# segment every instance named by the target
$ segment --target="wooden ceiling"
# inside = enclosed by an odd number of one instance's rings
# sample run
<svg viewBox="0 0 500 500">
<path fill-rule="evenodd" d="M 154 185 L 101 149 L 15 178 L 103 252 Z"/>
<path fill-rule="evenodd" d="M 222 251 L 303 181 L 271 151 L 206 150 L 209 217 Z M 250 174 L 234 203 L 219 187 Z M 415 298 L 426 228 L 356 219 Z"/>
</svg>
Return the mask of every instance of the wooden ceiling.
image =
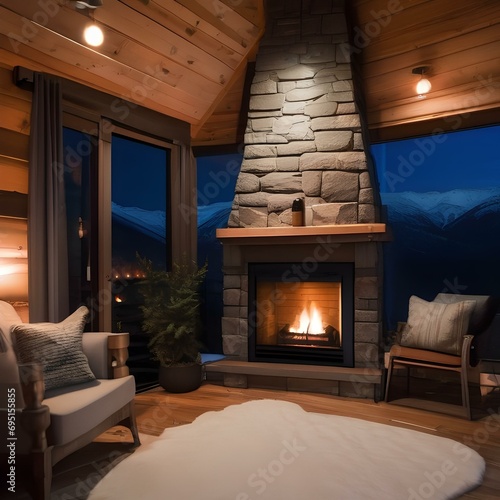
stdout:
<svg viewBox="0 0 500 500">
<path fill-rule="evenodd" d="M 359 56 L 361 79 L 367 120 L 373 140 L 437 131 L 442 128 L 454 129 L 500 122 L 500 0 L 353 0 L 351 4 L 353 53 Z M 431 91 L 425 99 L 419 99 L 414 88 L 420 76 L 412 74 L 412 69 L 421 66 L 429 66 L 428 78 L 432 85 Z"/>
<path fill-rule="evenodd" d="M 241 140 L 240 111 L 245 108 L 243 93 L 248 63 L 254 60 L 265 23 L 264 0 L 103 0 L 103 5 L 95 10 L 76 10 L 74 0 L 0 0 L 0 62 L 7 66 L 22 65 L 34 70 L 46 71 L 78 82 L 188 122 L 191 126 L 192 145 L 199 146 L 235 144 Z M 352 44 L 351 49 L 360 69 L 360 82 L 368 126 L 374 140 L 408 134 L 407 129 L 431 131 L 435 119 L 447 119 L 449 127 L 466 126 L 476 116 L 474 125 L 498 120 L 500 105 L 500 0 L 349 0 Z M 100 48 L 89 48 L 82 39 L 83 28 L 93 20 L 103 28 L 106 39 Z M 415 66 L 428 66 L 432 90 L 425 99 L 418 99 L 414 89 L 418 77 L 411 72 Z"/>
<path fill-rule="evenodd" d="M 67 78 L 182 120 L 191 124 L 193 145 L 236 143 L 236 132 L 247 65 L 254 57 L 258 42 L 264 30 L 263 0 L 104 0 L 103 5 L 95 9 L 77 9 L 73 0 L 1 0 L 0 5 L 0 61 L 50 73 Z M 91 48 L 83 41 L 83 29 L 93 21 L 104 31 L 104 42 L 99 48 Z"/>
</svg>

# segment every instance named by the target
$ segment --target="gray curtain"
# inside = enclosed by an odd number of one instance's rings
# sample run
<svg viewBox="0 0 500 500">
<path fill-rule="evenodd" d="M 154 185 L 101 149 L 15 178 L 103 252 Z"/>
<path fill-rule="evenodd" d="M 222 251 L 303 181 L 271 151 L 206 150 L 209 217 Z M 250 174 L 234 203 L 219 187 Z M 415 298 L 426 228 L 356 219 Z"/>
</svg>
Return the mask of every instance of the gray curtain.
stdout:
<svg viewBox="0 0 500 500">
<path fill-rule="evenodd" d="M 29 178 L 28 230 L 29 302 L 30 322 L 50 321 L 57 322 L 65 318 L 69 312 L 68 289 L 68 268 L 67 245 L 66 212 L 64 181 L 62 123 L 62 92 L 60 82 L 40 73 L 35 73 L 31 118 Z"/>
</svg>

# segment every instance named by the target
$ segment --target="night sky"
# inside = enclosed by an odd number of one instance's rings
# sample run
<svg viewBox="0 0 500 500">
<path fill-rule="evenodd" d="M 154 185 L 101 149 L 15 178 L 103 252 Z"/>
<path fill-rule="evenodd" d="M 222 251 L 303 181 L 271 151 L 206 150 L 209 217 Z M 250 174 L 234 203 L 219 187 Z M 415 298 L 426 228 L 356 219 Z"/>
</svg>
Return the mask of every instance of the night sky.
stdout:
<svg viewBox="0 0 500 500">
<path fill-rule="evenodd" d="M 416 192 L 441 191 L 456 189 L 480 189 L 497 186 L 500 182 L 500 158 L 498 150 L 500 139 L 500 126 L 487 127 L 435 135 L 423 138 L 396 141 L 373 145 L 371 150 L 375 160 L 377 175 L 379 180 L 381 193 L 412 191 Z"/>
</svg>

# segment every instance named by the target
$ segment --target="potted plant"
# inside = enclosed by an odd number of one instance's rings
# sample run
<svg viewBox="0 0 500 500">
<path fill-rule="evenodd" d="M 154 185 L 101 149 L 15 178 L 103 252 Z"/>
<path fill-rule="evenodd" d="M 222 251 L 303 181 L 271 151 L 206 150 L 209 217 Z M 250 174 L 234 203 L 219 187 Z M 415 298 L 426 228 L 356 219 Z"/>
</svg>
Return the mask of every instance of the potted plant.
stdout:
<svg viewBox="0 0 500 500">
<path fill-rule="evenodd" d="M 156 269 L 150 260 L 138 256 L 139 264 L 146 277 L 139 288 L 145 302 L 141 307 L 143 314 L 143 323 L 142 328 L 150 337 L 148 345 L 154 359 L 160 362 L 159 375 L 159 383 L 166 391 L 179 393 L 193 391 L 201 385 L 202 376 L 200 331 L 201 330 L 199 289 L 206 273 L 206 264 L 201 268 L 186 262 L 174 264 L 171 271 Z"/>
</svg>

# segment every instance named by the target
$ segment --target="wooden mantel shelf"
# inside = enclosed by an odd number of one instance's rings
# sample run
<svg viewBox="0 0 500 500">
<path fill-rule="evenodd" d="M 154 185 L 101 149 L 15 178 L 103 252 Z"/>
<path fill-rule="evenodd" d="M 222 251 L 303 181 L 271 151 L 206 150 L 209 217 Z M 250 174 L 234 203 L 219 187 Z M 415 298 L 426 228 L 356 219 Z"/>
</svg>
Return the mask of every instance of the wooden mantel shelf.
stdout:
<svg viewBox="0 0 500 500">
<path fill-rule="evenodd" d="M 270 242 L 279 242 L 283 243 L 288 242 L 293 239 L 294 241 L 314 238 L 320 236 L 334 236 L 336 240 L 345 241 L 364 241 L 387 240 L 386 234 L 387 230 L 385 223 L 369 223 L 365 224 L 347 224 L 312 226 L 289 226 L 254 228 L 221 228 L 216 230 L 216 237 L 224 242 L 233 243 L 235 242 L 251 244 L 257 239 L 265 240 Z"/>
</svg>

